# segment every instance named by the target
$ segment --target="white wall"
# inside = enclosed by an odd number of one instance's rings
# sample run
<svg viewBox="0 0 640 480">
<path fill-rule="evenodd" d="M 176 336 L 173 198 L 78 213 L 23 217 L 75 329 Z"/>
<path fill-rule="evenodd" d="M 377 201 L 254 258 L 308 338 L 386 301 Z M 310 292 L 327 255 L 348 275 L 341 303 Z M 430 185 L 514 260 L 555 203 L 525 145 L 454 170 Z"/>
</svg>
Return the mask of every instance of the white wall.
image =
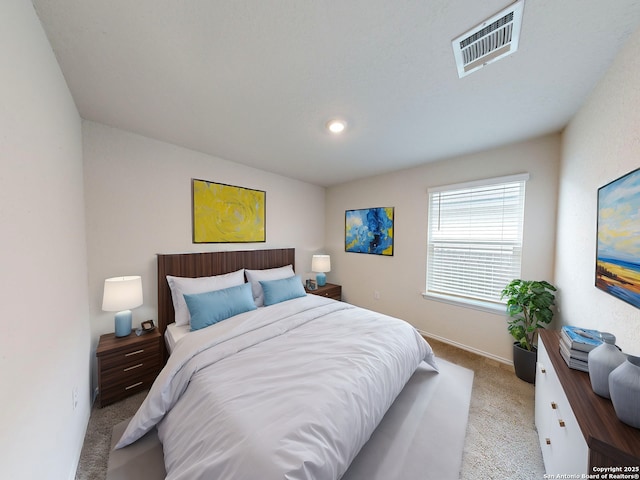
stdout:
<svg viewBox="0 0 640 480">
<path fill-rule="evenodd" d="M 0 174 L 0 263 L 2 270 L 0 285 L 3 331 L 0 340 L 0 479 L 74 479 L 90 411 L 88 298 L 82 172 L 81 121 L 50 46 L 31 3 L 24 0 L 3 0 L 0 4 Z M 74 411 L 72 391 L 78 389 L 78 404 Z"/>
<path fill-rule="evenodd" d="M 328 275 L 328 281 L 342 284 L 344 297 L 348 302 L 405 319 L 426 334 L 506 362 L 511 362 L 513 341 L 506 330 L 506 317 L 425 299 L 420 294 L 425 291 L 427 222 L 427 189 L 431 187 L 525 172 L 532 174 L 526 190 L 522 277 L 528 279 L 543 279 L 553 281 L 555 226 L 555 208 L 560 147 L 560 135 L 550 135 L 541 138 L 471 155 L 465 156 L 329 188 L 327 192 L 327 245 L 332 256 L 332 271 Z M 394 257 L 388 257 L 344 252 L 344 210 L 368 207 L 395 207 Z M 374 299 L 374 291 L 380 292 L 380 300 Z"/>
<path fill-rule="evenodd" d="M 142 275 L 144 305 L 133 311 L 134 328 L 147 318 L 157 320 L 156 254 L 190 252 L 296 247 L 296 273 L 310 276 L 311 256 L 324 246 L 325 189 L 245 166 L 92 122 L 83 121 L 87 237 L 89 257 L 89 277 L 92 348 L 94 352 L 100 335 L 114 331 L 113 313 L 101 311 L 104 278 L 121 275 Z M 201 179 L 266 191 L 266 242 L 239 244 L 192 244 L 191 217 L 191 178 Z"/>
<path fill-rule="evenodd" d="M 556 278 L 562 293 L 560 297 L 560 318 L 563 323 L 588 327 L 610 332 L 616 335 L 618 345 L 626 352 L 640 356 L 640 310 L 594 287 L 597 213 L 597 189 L 640 166 L 640 55 L 640 30 L 631 37 L 589 99 L 570 123 L 563 134 L 558 214 L 558 226 Z"/>
</svg>

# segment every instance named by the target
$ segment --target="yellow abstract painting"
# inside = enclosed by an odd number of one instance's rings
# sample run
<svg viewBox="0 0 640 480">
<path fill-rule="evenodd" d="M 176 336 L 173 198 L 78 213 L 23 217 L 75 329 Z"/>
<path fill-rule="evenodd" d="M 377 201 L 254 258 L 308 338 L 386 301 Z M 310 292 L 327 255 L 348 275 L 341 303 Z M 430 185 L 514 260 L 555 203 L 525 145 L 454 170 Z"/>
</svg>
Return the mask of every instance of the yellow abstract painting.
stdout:
<svg viewBox="0 0 640 480">
<path fill-rule="evenodd" d="M 193 179 L 192 188 L 193 243 L 233 243 L 266 242 L 265 225 L 265 212 L 266 192 L 247 188 Z"/>
</svg>

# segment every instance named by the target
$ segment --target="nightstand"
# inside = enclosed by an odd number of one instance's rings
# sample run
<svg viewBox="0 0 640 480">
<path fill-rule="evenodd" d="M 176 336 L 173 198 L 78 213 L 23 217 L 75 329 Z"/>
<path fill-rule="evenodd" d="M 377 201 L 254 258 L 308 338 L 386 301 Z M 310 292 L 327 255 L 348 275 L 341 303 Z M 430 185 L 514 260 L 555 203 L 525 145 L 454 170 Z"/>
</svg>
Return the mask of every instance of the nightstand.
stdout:
<svg viewBox="0 0 640 480">
<path fill-rule="evenodd" d="M 332 284 L 327 282 L 324 286 L 319 287 L 315 290 L 311 290 L 305 289 L 308 294 L 312 294 L 321 296 L 331 298 L 335 300 L 341 301 L 341 289 L 342 289 L 341 285 Z"/>
<path fill-rule="evenodd" d="M 96 352 L 98 363 L 99 408 L 123 399 L 133 394 L 150 387 L 161 369 L 162 363 L 162 337 L 157 329 L 156 330 L 137 336 L 134 330 L 128 337 L 115 337 L 114 333 L 101 335 Z"/>
</svg>

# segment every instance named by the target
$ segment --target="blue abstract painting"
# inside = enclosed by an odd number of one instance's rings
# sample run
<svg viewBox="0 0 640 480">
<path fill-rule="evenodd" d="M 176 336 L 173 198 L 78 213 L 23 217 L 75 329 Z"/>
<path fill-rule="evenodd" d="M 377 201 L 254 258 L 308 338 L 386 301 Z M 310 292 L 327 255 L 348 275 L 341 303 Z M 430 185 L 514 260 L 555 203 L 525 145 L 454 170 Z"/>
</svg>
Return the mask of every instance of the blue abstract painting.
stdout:
<svg viewBox="0 0 640 480">
<path fill-rule="evenodd" d="M 597 236 L 596 271 L 595 283 L 596 287 L 640 309 L 640 214 L 640 168 L 602 187 L 598 191 L 598 213 Z"/>
<path fill-rule="evenodd" d="M 347 210 L 345 213 L 345 251 L 350 252 L 371 254 L 389 256 L 393 256 L 394 220 L 394 207 L 381 207 L 379 208 L 373 208 L 353 210 Z"/>
</svg>

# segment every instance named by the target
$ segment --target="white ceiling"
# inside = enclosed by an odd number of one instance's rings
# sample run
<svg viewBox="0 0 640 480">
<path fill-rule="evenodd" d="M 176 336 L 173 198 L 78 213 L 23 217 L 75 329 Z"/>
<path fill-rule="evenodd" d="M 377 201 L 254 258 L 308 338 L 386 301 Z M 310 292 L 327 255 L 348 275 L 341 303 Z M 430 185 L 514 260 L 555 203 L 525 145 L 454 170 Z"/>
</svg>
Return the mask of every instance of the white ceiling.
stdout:
<svg viewBox="0 0 640 480">
<path fill-rule="evenodd" d="M 462 79 L 458 78 L 450 41 L 510 4 L 507 0 L 33 0 L 82 117 L 91 120 L 311 183 L 326 186 L 467 153 L 562 130 L 611 63 L 624 41 L 640 24 L 639 0 L 525 0 L 519 51 Z M 349 129 L 339 137 L 329 135 L 323 126 L 334 115 L 347 119 Z"/>
</svg>

